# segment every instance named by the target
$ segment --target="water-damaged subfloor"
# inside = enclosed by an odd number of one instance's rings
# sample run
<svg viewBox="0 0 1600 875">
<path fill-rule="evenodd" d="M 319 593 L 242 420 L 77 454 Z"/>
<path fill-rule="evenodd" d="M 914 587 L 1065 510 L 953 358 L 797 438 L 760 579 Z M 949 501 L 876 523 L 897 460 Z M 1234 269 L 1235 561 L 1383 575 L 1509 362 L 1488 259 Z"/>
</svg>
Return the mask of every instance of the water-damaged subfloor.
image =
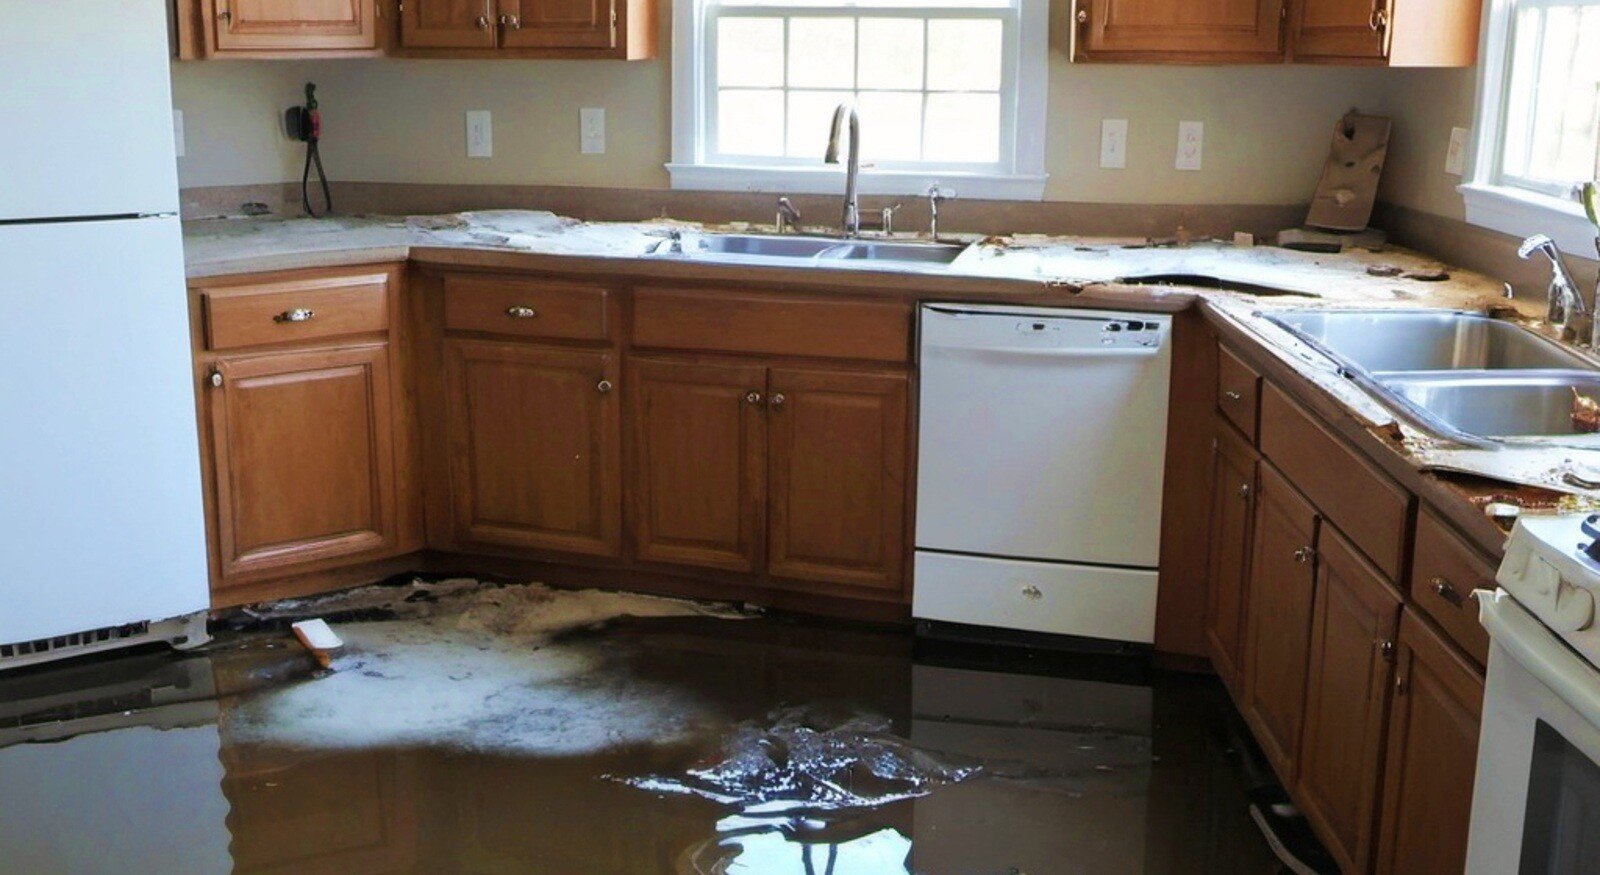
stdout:
<svg viewBox="0 0 1600 875">
<path fill-rule="evenodd" d="M 1123 658 L 1047 655 L 1019 657 L 977 647 L 929 645 L 905 633 L 761 616 L 664 599 L 459 584 L 391 588 L 342 602 L 291 605 L 191 656 L 151 652 L 0 677 L 0 868 L 15 873 L 744 873 L 1242 873 L 1279 871 L 1246 811 L 1246 782 L 1229 747 L 1231 706 L 1212 680 L 1154 672 Z M 280 626 L 306 612 L 330 614 L 347 647 L 323 673 Z"/>
</svg>

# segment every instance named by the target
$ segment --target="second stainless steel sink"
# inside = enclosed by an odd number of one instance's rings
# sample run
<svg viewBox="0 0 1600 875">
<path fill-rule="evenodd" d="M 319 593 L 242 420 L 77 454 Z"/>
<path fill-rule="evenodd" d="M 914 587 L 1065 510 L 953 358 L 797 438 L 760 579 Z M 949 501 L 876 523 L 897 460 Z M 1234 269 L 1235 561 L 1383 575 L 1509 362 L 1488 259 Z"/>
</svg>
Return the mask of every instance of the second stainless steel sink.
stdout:
<svg viewBox="0 0 1600 875">
<path fill-rule="evenodd" d="M 1592 365 L 1576 353 L 1515 324 L 1478 314 L 1447 311 L 1325 311 L 1292 311 L 1268 317 L 1312 345 L 1371 374 L 1420 371 L 1592 369 Z"/>
<path fill-rule="evenodd" d="M 1583 441 L 1600 443 L 1600 436 L 1579 432 L 1571 417 L 1575 395 L 1600 398 L 1600 374 L 1547 373 L 1458 376 L 1433 375 L 1391 379 L 1386 384 L 1394 393 L 1443 430 L 1466 436 L 1496 439 L 1536 437 L 1579 437 Z"/>
</svg>

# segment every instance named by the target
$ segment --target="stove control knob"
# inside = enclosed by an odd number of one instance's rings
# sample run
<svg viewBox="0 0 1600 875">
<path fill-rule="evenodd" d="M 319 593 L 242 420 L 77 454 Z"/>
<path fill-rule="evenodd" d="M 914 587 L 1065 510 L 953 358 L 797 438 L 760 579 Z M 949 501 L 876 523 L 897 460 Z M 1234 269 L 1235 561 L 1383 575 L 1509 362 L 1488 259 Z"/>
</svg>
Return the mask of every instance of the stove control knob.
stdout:
<svg viewBox="0 0 1600 875">
<path fill-rule="evenodd" d="M 1554 609 L 1549 618 L 1550 625 L 1558 632 L 1578 632 L 1589 628 L 1593 622 L 1595 606 L 1593 593 L 1588 590 L 1573 586 L 1562 580 L 1557 586 L 1554 602 Z"/>
</svg>

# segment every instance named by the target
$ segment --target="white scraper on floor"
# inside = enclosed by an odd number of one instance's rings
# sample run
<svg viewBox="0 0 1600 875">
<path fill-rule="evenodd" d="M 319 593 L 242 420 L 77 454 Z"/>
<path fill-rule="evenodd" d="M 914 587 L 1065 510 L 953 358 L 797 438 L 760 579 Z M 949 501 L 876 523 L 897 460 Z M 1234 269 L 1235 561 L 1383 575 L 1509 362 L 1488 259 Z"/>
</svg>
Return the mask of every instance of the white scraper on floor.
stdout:
<svg viewBox="0 0 1600 875">
<path fill-rule="evenodd" d="M 332 655 L 343 647 L 343 642 L 322 618 L 296 622 L 290 627 L 301 644 L 306 648 L 321 667 L 326 668 L 330 666 Z"/>
</svg>

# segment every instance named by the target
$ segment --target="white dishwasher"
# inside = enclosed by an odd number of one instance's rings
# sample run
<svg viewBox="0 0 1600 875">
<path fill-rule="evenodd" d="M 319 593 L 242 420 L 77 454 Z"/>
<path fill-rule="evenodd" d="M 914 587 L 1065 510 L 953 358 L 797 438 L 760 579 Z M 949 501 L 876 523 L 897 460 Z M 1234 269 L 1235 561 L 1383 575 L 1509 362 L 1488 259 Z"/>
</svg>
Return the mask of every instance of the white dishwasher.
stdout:
<svg viewBox="0 0 1600 875">
<path fill-rule="evenodd" d="M 928 304 L 920 312 L 920 412 L 913 615 L 919 620 L 1142 643 L 1153 642 L 1170 368 L 1171 317 L 1138 313 L 1008 306 Z"/>
</svg>

